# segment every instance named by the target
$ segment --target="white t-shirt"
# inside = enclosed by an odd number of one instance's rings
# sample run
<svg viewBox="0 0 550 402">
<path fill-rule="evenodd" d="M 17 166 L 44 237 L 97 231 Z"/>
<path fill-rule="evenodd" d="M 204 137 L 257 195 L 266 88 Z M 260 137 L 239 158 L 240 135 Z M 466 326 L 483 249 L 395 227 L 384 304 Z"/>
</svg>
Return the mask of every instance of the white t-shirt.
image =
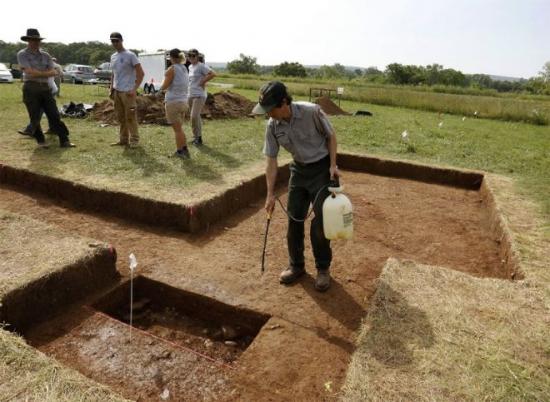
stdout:
<svg viewBox="0 0 550 402">
<path fill-rule="evenodd" d="M 132 52 L 125 49 L 123 51 L 114 53 L 111 57 L 111 63 L 113 74 L 113 88 L 122 92 L 127 92 L 134 89 L 136 78 L 136 73 L 135 66 L 140 63 L 136 55 Z"/>
</svg>

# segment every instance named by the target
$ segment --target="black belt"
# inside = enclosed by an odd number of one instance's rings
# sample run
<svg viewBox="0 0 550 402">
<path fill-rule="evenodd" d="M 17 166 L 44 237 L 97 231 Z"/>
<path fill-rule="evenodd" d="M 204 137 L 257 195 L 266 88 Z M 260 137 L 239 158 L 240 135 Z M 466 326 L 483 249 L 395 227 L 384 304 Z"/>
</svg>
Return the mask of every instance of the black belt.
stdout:
<svg viewBox="0 0 550 402">
<path fill-rule="evenodd" d="M 330 159 L 330 155 L 328 153 L 326 156 L 314 162 L 308 163 L 304 163 L 293 160 L 293 164 L 294 163 L 299 166 L 304 167 L 314 166 L 315 165 L 324 163 L 327 159 Z"/>
<path fill-rule="evenodd" d="M 49 83 L 47 82 L 29 81 L 24 81 L 25 86 L 26 85 L 30 85 L 45 86 L 49 87 Z"/>
</svg>

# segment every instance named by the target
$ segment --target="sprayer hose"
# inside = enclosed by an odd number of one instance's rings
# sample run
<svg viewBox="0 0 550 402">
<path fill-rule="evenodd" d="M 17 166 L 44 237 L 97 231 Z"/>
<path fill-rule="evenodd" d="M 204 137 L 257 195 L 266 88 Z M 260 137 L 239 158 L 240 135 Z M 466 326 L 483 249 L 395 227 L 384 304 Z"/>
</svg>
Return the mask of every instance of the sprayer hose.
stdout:
<svg viewBox="0 0 550 402">
<path fill-rule="evenodd" d="M 282 209 L 288 217 L 292 220 L 296 222 L 304 222 L 309 218 L 313 211 L 313 207 L 317 201 L 318 198 L 321 192 L 326 188 L 330 186 L 330 183 L 329 183 L 320 188 L 317 193 L 313 201 L 312 206 L 308 213 L 304 219 L 298 219 L 292 216 L 284 206 L 279 197 L 275 197 L 276 199 L 279 203 Z"/>
</svg>

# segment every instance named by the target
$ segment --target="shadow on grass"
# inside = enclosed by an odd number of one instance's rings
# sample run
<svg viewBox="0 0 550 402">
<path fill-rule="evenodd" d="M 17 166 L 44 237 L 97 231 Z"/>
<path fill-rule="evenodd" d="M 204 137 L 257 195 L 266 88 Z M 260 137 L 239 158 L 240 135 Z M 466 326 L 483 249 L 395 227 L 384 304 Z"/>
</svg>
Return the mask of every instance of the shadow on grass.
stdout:
<svg viewBox="0 0 550 402">
<path fill-rule="evenodd" d="M 198 148 L 200 152 L 206 154 L 211 158 L 218 161 L 223 165 L 229 168 L 234 168 L 238 167 L 243 163 L 238 159 L 226 153 L 221 152 L 214 148 L 212 148 L 207 145 L 203 145 Z"/>
<path fill-rule="evenodd" d="M 425 312 L 415 307 L 410 306 L 402 295 L 394 290 L 385 281 L 379 281 L 377 291 L 372 301 L 373 305 L 366 322 L 370 327 L 360 347 L 381 363 L 390 367 L 398 367 L 412 364 L 414 360 L 414 349 L 429 348 L 434 344 L 434 336 L 433 329 Z"/>
<path fill-rule="evenodd" d="M 167 171 L 167 166 L 161 163 L 156 159 L 152 157 L 141 147 L 135 148 L 125 148 L 122 154 L 124 157 L 128 159 L 137 166 L 142 169 L 144 177 L 148 177 L 153 175 L 156 173 L 163 173 Z"/>
<path fill-rule="evenodd" d="M 56 137 L 55 141 L 52 140 L 48 141 L 49 148 L 41 148 L 36 146 L 32 152 L 30 159 L 29 170 L 30 170 L 39 174 L 44 174 L 50 176 L 62 176 L 63 170 L 58 166 L 66 163 L 58 158 L 65 152 L 75 152 L 74 148 L 61 148 Z"/>
</svg>

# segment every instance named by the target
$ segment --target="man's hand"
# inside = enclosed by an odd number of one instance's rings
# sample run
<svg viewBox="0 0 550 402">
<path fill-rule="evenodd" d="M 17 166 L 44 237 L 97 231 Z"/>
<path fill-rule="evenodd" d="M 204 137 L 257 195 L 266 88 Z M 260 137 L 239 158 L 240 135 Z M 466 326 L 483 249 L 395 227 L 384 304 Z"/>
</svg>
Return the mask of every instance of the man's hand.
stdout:
<svg viewBox="0 0 550 402">
<path fill-rule="evenodd" d="M 336 165 L 332 166 L 331 164 L 330 169 L 330 179 L 333 180 L 340 177 L 340 174 L 337 166 Z"/>
<path fill-rule="evenodd" d="M 268 194 L 266 197 L 265 205 L 265 209 L 268 215 L 271 215 L 275 206 L 275 199 L 276 201 L 275 195 L 271 194 Z"/>
<path fill-rule="evenodd" d="M 133 89 L 127 92 L 127 93 L 129 97 L 135 97 L 137 93 L 135 89 Z"/>
</svg>

